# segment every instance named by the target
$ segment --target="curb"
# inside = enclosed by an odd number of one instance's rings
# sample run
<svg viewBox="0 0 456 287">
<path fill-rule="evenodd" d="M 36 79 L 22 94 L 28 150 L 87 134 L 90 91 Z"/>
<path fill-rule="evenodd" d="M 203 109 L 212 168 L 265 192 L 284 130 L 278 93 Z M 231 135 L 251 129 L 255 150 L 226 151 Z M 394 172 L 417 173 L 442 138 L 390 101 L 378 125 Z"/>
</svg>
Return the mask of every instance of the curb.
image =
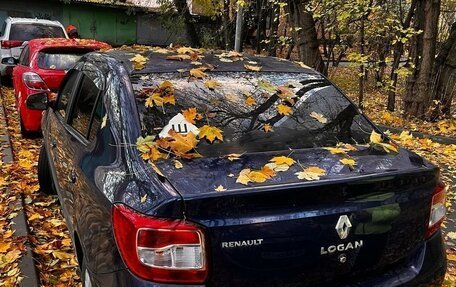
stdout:
<svg viewBox="0 0 456 287">
<path fill-rule="evenodd" d="M 19 286 L 24 287 L 39 287 L 39 279 L 32 252 L 32 248 L 28 239 L 25 243 L 25 252 L 22 256 L 19 266 L 22 278 L 24 279 L 20 282 Z M 17 216 L 12 219 L 12 222 L 14 226 L 16 236 L 28 238 L 30 234 L 25 212 L 23 194 L 17 199 L 14 207 L 17 211 Z M 11 142 L 7 126 L 4 126 L 6 133 L 0 136 L 0 143 L 3 147 L 3 162 L 7 163 L 15 161 L 14 160 L 13 152 L 11 148 Z M 2 125 L 7 125 L 4 103 L 2 99 L 1 101 L 0 110 L 0 114 L 6 121 L 0 123 Z"/>
<path fill-rule="evenodd" d="M 378 127 L 384 132 L 388 130 L 394 133 L 400 133 L 404 131 L 408 131 L 412 135 L 415 137 L 420 138 L 428 138 L 435 142 L 448 145 L 452 144 L 456 144 L 456 138 L 453 138 L 441 136 L 426 134 L 405 129 L 378 124 L 375 125 Z"/>
</svg>

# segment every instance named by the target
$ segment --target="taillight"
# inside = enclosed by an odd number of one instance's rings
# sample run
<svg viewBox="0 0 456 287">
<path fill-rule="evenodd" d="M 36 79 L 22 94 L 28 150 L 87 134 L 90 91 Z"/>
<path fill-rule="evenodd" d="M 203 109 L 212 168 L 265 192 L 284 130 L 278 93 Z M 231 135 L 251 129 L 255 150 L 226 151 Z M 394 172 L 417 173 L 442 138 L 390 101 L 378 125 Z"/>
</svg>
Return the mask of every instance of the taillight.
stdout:
<svg viewBox="0 0 456 287">
<path fill-rule="evenodd" d="M 122 204 L 116 204 L 113 208 L 113 228 L 116 242 L 123 260 L 131 272 L 140 278 L 156 282 L 186 284 L 201 284 L 206 280 L 207 274 L 206 258 L 204 246 L 204 232 L 196 226 L 182 220 L 156 218 L 143 215 Z"/>
<path fill-rule="evenodd" d="M 23 81 L 27 88 L 34 90 L 44 91 L 48 91 L 49 90 L 46 84 L 42 78 L 37 74 L 32 72 L 25 72 L 22 77 L 23 77 Z"/>
<path fill-rule="evenodd" d="M 4 41 L 0 41 L 1 48 L 5 48 L 10 49 L 8 48 L 20 47 L 23 43 L 23 41 L 11 40 L 2 40 Z"/>
<path fill-rule="evenodd" d="M 428 224 L 428 228 L 426 234 L 426 238 L 428 238 L 434 234 L 439 228 L 445 217 L 446 211 L 446 206 L 445 206 L 447 187 L 443 184 L 440 180 L 434 190 L 431 205 L 431 210 Z"/>
</svg>

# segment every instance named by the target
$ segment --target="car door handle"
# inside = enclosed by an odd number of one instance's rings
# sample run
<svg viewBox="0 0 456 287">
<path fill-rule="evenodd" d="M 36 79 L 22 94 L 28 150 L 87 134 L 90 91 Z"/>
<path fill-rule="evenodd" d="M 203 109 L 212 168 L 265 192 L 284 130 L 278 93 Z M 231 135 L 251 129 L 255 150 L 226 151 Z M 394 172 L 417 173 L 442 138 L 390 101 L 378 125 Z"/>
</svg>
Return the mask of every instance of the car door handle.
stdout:
<svg viewBox="0 0 456 287">
<path fill-rule="evenodd" d="M 68 175 L 68 180 L 72 183 L 76 183 L 77 178 L 76 174 L 74 170 L 72 170 Z"/>
</svg>

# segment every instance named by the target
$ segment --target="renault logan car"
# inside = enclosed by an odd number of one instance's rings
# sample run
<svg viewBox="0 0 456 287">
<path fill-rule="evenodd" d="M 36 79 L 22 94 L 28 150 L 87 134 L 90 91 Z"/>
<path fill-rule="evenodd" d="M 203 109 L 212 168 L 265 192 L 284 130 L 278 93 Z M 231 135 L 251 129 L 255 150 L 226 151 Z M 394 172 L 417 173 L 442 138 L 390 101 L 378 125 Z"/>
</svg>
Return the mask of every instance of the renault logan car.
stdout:
<svg viewBox="0 0 456 287">
<path fill-rule="evenodd" d="M 428 286 L 442 282 L 446 265 L 445 253 L 440 226 L 445 213 L 445 186 L 440 182 L 438 169 L 428 161 L 398 146 L 384 135 L 330 82 L 320 74 L 302 65 L 273 58 L 243 56 L 233 52 L 220 54 L 185 48 L 170 51 L 160 48 L 135 47 L 85 55 L 66 76 L 56 102 L 46 103 L 47 96 L 38 94 L 28 97 L 28 106 L 38 109 L 49 107 L 43 118 L 44 141 L 39 160 L 39 179 L 42 191 L 56 190 L 74 243 L 84 286 L 330 286 Z"/>
<path fill-rule="evenodd" d="M 41 117 L 42 111 L 28 109 L 26 105 L 26 100 L 29 95 L 39 92 L 47 92 L 49 97 L 56 93 L 67 71 L 72 68 L 82 55 L 86 53 L 102 49 L 108 49 L 112 47 L 105 43 L 94 40 L 84 39 L 75 39 L 57 38 L 55 39 L 33 39 L 26 44 L 19 58 L 18 64 L 13 70 L 13 80 L 14 92 L 16 99 L 16 106 L 18 110 L 21 130 L 21 134 L 25 136 L 29 136 L 41 131 Z"/>
</svg>

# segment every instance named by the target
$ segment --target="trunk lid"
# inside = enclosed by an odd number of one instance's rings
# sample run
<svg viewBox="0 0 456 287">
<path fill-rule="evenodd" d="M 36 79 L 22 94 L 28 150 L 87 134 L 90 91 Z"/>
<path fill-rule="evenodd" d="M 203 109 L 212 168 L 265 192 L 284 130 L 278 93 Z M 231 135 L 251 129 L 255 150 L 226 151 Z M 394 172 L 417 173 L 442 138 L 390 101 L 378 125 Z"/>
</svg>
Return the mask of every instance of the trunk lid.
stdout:
<svg viewBox="0 0 456 287">
<path fill-rule="evenodd" d="M 309 149 L 293 152 L 292 157 L 304 166 L 316 165 L 325 169 L 328 173 L 320 181 L 301 181 L 293 174 L 303 169 L 297 164 L 264 183 L 244 186 L 235 182 L 240 170 L 244 168 L 259 168 L 277 153 L 260 153 L 246 154 L 236 161 L 218 158 L 205 158 L 184 162 L 183 169 L 177 169 L 167 162 L 160 163 L 160 167 L 170 181 L 181 194 L 185 203 L 185 214 L 188 219 L 202 225 L 206 230 L 211 274 L 208 285 L 215 286 L 314 286 L 337 280 L 341 283 L 349 272 L 351 281 L 372 271 L 386 270 L 412 254 L 420 247 L 423 241 L 428 219 L 432 192 L 436 184 L 437 170 L 417 156 L 402 149 L 396 154 L 385 154 L 366 148 L 353 153 L 358 168 L 351 170 L 339 162 L 340 158 L 323 149 Z M 214 188 L 222 184 L 228 191 L 218 192 Z"/>
</svg>

